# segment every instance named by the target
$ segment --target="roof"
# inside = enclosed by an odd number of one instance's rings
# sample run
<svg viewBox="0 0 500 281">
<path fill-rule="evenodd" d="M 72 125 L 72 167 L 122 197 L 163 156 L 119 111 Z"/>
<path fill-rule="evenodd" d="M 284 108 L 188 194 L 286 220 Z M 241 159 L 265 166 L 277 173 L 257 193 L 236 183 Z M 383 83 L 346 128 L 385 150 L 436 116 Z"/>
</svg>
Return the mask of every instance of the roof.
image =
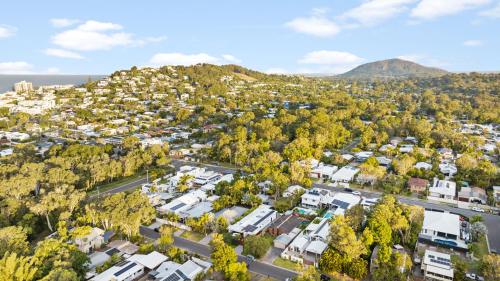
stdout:
<svg viewBox="0 0 500 281">
<path fill-rule="evenodd" d="M 132 275 L 144 269 L 144 266 L 128 260 L 125 260 L 115 265 L 103 272 L 91 279 L 94 281 L 99 281 L 120 280 L 126 280 Z"/>
<path fill-rule="evenodd" d="M 321 254 L 326 249 L 328 245 L 322 241 L 316 240 L 317 241 L 313 241 L 307 246 L 306 251 L 309 252 L 317 254 Z"/>
<path fill-rule="evenodd" d="M 425 179 L 417 178 L 410 178 L 407 183 L 410 186 L 426 187 L 428 185 L 429 181 Z"/>
<path fill-rule="evenodd" d="M 288 233 L 292 231 L 295 228 L 299 226 L 302 222 L 306 221 L 306 219 L 290 214 L 288 215 L 283 215 L 278 218 L 271 223 L 269 227 L 272 228 L 280 228 L 282 232 Z"/>
<path fill-rule="evenodd" d="M 428 211 L 426 210 L 424 213 L 424 219 L 422 228 L 435 231 L 442 232 L 459 236 L 460 228 L 460 219 L 458 215 L 447 213 Z"/>
<path fill-rule="evenodd" d="M 431 272 L 440 274 L 446 276 L 453 277 L 453 269 L 450 255 L 448 254 L 438 252 L 430 250 L 426 250 L 424 255 L 423 264 L 427 266 L 427 271 L 431 271 Z"/>
<path fill-rule="evenodd" d="M 247 234 L 255 234 L 260 231 L 267 226 L 270 222 L 276 218 L 277 211 L 271 209 L 271 207 L 267 205 L 261 204 L 260 206 L 239 221 L 234 224 L 230 225 L 228 229 L 233 232 L 237 232 Z"/>
<path fill-rule="evenodd" d="M 332 177 L 333 182 L 334 181 L 336 180 L 343 181 L 349 181 L 353 179 L 355 175 L 359 172 L 359 169 L 352 166 L 347 165 L 338 170 Z"/>
<path fill-rule="evenodd" d="M 453 196 L 454 198 L 456 191 L 456 183 L 452 181 L 442 180 L 440 180 L 436 178 L 434 178 L 434 180 L 433 185 L 429 188 L 429 192 L 432 193 L 437 193 L 445 195 Z"/>
<path fill-rule="evenodd" d="M 160 264 L 168 259 L 166 256 L 158 252 L 154 251 L 146 255 L 140 254 L 136 254 L 130 257 L 128 260 L 136 262 L 143 265 L 149 269 L 153 269 L 159 266 Z"/>
</svg>

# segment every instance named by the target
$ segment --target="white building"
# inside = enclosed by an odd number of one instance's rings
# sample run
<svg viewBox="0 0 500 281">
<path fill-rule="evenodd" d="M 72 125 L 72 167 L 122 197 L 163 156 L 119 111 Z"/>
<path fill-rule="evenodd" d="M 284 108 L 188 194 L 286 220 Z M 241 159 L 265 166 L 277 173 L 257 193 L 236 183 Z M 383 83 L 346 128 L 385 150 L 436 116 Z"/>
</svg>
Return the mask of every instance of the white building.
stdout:
<svg viewBox="0 0 500 281">
<path fill-rule="evenodd" d="M 156 270 L 152 271 L 148 274 L 152 279 L 160 281 L 185 280 L 195 280 L 199 275 L 207 272 L 211 268 L 212 264 L 197 258 L 193 258 L 187 261 L 182 265 L 178 263 L 170 261 L 163 262 Z"/>
<path fill-rule="evenodd" d="M 15 92 L 19 93 L 22 92 L 33 91 L 33 86 L 31 82 L 21 81 L 19 82 L 14 84 L 14 88 Z"/>
<path fill-rule="evenodd" d="M 300 192 L 304 190 L 304 188 L 302 186 L 298 185 L 290 185 L 283 193 L 283 197 L 289 197 L 299 193 Z"/>
<path fill-rule="evenodd" d="M 355 205 L 360 203 L 361 202 L 361 198 L 360 196 L 348 193 L 339 192 L 334 195 L 333 199 L 330 204 L 330 207 L 333 212 L 333 215 L 344 215 L 346 211 Z"/>
<path fill-rule="evenodd" d="M 429 199 L 440 200 L 440 201 L 453 200 L 455 199 L 456 191 L 456 183 L 451 181 L 443 180 L 439 180 L 438 178 L 434 178 L 433 184 L 429 189 Z"/>
<path fill-rule="evenodd" d="M 308 208 L 317 209 L 326 207 L 330 207 L 330 204 L 333 200 L 334 193 L 328 190 L 319 188 L 314 188 L 307 190 L 301 197 L 301 205 Z"/>
<path fill-rule="evenodd" d="M 454 274 L 450 255 L 430 250 L 426 250 L 424 256 L 423 261 L 421 265 L 421 269 L 423 273 L 426 280 L 437 280 L 444 281 L 453 280 Z"/>
<path fill-rule="evenodd" d="M 244 237 L 248 235 L 255 235 L 259 233 L 270 224 L 273 220 L 277 218 L 277 213 L 274 209 L 273 211 L 270 206 L 262 204 L 258 207 L 252 212 L 234 224 L 231 224 L 228 228 L 229 232 L 239 233 L 243 235 Z"/>
<path fill-rule="evenodd" d="M 158 211 L 165 213 L 172 213 L 179 214 L 190 209 L 195 205 L 207 199 L 207 196 L 205 192 L 201 190 L 194 190 L 185 194 L 158 208 Z"/>
<path fill-rule="evenodd" d="M 432 164 L 425 162 L 417 162 L 414 166 L 415 168 L 420 169 L 427 170 L 431 170 L 433 166 L 432 165 Z"/>
<path fill-rule="evenodd" d="M 460 217 L 457 215 L 448 213 L 431 211 L 424 211 L 424 219 L 422 229 L 419 235 L 419 238 L 431 241 L 447 247 L 452 247 L 467 248 L 467 246 L 463 240 L 461 240 L 460 231 Z"/>
<path fill-rule="evenodd" d="M 343 183 L 351 182 L 359 171 L 359 169 L 355 167 L 348 165 L 343 167 L 339 170 L 331 177 L 331 181 L 334 182 L 345 182 Z"/>
<path fill-rule="evenodd" d="M 338 169 L 338 167 L 336 166 L 326 164 L 322 163 L 319 163 L 319 165 L 313 168 L 310 173 L 310 177 L 318 179 L 329 180 Z"/>
<path fill-rule="evenodd" d="M 96 249 L 100 248 L 104 243 L 104 230 L 103 230 L 99 228 L 96 227 L 92 228 L 89 234 L 82 237 L 74 238 L 74 242 L 77 246 L 79 250 L 87 254 L 92 252 Z"/>
<path fill-rule="evenodd" d="M 167 257 L 155 251 L 154 251 L 146 255 L 141 255 L 137 254 L 132 256 L 125 260 L 115 265 L 91 279 L 91 280 L 96 281 L 129 281 L 134 280 L 138 278 L 144 274 L 146 268 L 151 270 L 157 267 L 168 259 Z"/>
<path fill-rule="evenodd" d="M 457 172 L 458 170 L 455 164 L 451 163 L 444 162 L 438 165 L 441 173 L 445 175 L 450 177 L 454 176 Z"/>
</svg>

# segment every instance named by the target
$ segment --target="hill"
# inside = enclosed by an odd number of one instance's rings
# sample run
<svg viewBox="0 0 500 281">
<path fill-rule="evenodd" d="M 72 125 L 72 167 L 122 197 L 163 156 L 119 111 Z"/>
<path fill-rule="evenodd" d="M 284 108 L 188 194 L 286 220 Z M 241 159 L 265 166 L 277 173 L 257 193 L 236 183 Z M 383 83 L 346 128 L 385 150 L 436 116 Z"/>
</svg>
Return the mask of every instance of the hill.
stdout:
<svg viewBox="0 0 500 281">
<path fill-rule="evenodd" d="M 422 77 L 436 77 L 448 74 L 448 72 L 439 68 L 427 67 L 413 62 L 400 59 L 390 59 L 363 64 L 343 74 L 336 76 L 340 78 L 355 79 L 388 79 L 399 78 Z"/>
</svg>

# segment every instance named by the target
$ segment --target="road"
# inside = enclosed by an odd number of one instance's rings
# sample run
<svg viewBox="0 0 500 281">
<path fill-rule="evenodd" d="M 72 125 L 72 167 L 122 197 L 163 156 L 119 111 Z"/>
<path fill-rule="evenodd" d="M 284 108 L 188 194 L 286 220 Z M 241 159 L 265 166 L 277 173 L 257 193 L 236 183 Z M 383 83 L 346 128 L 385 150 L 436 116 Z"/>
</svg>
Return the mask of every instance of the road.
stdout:
<svg viewBox="0 0 500 281">
<path fill-rule="evenodd" d="M 401 196 L 397 197 L 402 203 L 421 206 L 428 209 L 432 209 L 444 211 L 470 217 L 474 215 L 481 215 L 488 230 L 488 240 L 491 252 L 500 252 L 500 216 L 486 213 L 480 213 L 470 210 L 453 207 L 443 204 Z M 236 171 L 236 169 L 220 166 L 221 165 L 199 163 L 190 161 L 174 159 L 171 164 L 177 169 L 181 166 L 186 165 L 194 165 L 201 166 L 220 173 L 224 173 L 228 171 Z M 108 195 L 132 189 L 146 182 L 146 178 L 141 178 L 136 181 L 122 185 L 102 193 L 100 195 Z M 379 197 L 383 194 L 381 192 L 365 190 L 359 190 L 364 197 L 371 198 Z M 314 183 L 313 186 L 330 190 L 339 191 L 343 191 L 343 189 L 325 184 L 318 183 Z M 97 195 L 93 195 L 94 198 Z"/>
<path fill-rule="evenodd" d="M 136 188 L 137 187 L 147 182 L 145 176 L 131 182 L 125 183 L 114 188 L 105 191 L 98 194 L 94 194 L 90 196 L 89 196 L 87 200 L 92 200 L 98 197 L 99 196 L 106 196 L 125 191 Z"/>
<path fill-rule="evenodd" d="M 261 262 L 256 260 L 256 261 L 250 263 L 248 267 L 249 271 L 260 274 L 264 276 L 269 276 L 274 278 L 278 280 L 285 280 L 288 278 L 292 278 L 297 275 L 295 272 L 279 267 L 267 263 Z M 205 257 L 210 258 L 211 250 L 209 246 L 195 242 L 190 240 L 175 236 L 174 239 L 174 246 L 184 249 L 190 252 L 198 254 Z M 145 237 L 155 240 L 159 238 L 159 234 L 153 230 L 143 226 L 141 226 L 140 230 L 140 234 Z M 246 261 L 246 257 L 238 254 L 238 261 L 242 262 Z"/>
</svg>

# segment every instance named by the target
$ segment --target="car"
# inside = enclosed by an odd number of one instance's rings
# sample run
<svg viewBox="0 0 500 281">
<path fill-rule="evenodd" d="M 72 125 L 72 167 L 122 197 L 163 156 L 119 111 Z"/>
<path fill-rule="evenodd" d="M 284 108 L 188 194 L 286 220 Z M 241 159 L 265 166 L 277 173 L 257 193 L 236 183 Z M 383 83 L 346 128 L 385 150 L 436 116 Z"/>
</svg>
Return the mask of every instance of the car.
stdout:
<svg viewBox="0 0 500 281">
<path fill-rule="evenodd" d="M 361 196 L 361 192 L 357 191 L 353 191 L 351 192 L 354 196 L 355 195 Z"/>
<path fill-rule="evenodd" d="M 331 279 L 330 277 L 324 274 L 321 274 L 320 276 L 320 280 L 323 281 L 330 281 Z"/>
<path fill-rule="evenodd" d="M 352 189 L 348 188 L 344 188 L 345 193 L 346 192 L 348 192 L 352 193 L 354 191 Z"/>
<path fill-rule="evenodd" d="M 472 207 L 471 210 L 478 212 L 484 213 L 486 211 L 482 209 L 477 207 Z"/>
<path fill-rule="evenodd" d="M 248 263 L 250 263 L 254 261 L 255 261 L 255 257 L 251 255 L 247 255 L 246 258 Z"/>
</svg>

